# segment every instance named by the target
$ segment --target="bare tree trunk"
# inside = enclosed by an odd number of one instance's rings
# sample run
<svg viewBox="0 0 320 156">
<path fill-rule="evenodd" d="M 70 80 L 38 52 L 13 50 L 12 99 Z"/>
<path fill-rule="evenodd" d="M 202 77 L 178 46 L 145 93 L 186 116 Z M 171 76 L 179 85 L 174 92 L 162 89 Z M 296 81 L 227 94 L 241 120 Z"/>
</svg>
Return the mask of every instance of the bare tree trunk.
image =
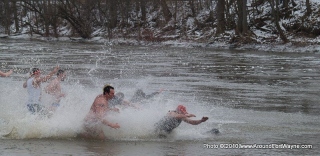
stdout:
<svg viewBox="0 0 320 156">
<path fill-rule="evenodd" d="M 285 15 L 285 18 L 289 18 L 290 17 L 289 4 L 289 0 L 280 0 L 282 1 L 282 6 L 284 14 L 285 13 L 284 17 Z"/>
<path fill-rule="evenodd" d="M 140 0 L 141 15 L 141 19 L 143 22 L 144 24 L 146 21 L 146 2 L 148 1 L 144 0 Z"/>
<path fill-rule="evenodd" d="M 126 33 L 123 35 L 126 39 L 126 37 L 128 30 L 130 27 L 128 27 L 128 24 L 130 20 L 130 11 L 132 10 L 126 9 L 125 16 L 126 21 L 125 19 L 126 27 Z M 131 6 L 130 1 L 131 0 L 128 0 L 126 3 L 126 8 L 129 8 Z"/>
<path fill-rule="evenodd" d="M 289 0 L 280 0 L 280 4 L 281 3 L 283 8 L 288 8 L 289 4 Z"/>
<path fill-rule="evenodd" d="M 297 5 L 294 1 L 294 0 L 291 1 L 291 2 L 294 7 Z"/>
<path fill-rule="evenodd" d="M 175 1 L 175 7 L 174 20 L 174 24 L 176 25 L 177 24 L 177 20 L 178 6 L 178 1 Z"/>
<path fill-rule="evenodd" d="M 306 7 L 307 9 L 306 16 L 309 16 L 312 12 L 310 4 L 310 1 L 308 0 L 306 0 Z"/>
<path fill-rule="evenodd" d="M 109 0 L 109 5 L 110 3 L 109 8 L 110 20 L 109 24 L 109 28 L 113 29 L 114 28 L 117 26 L 117 1 L 113 0 Z"/>
<path fill-rule="evenodd" d="M 243 0 L 242 11 L 242 18 L 243 16 L 242 21 L 242 32 L 243 34 L 247 34 L 248 32 L 248 28 L 247 13 L 247 5 L 246 7 L 247 3 L 247 0 Z"/>
<path fill-rule="evenodd" d="M 49 7 L 51 8 L 50 10 L 52 11 L 50 11 L 53 15 L 51 22 L 52 28 L 53 26 L 54 37 L 57 37 L 55 38 L 59 37 L 58 30 L 58 24 L 59 20 L 57 14 L 58 14 L 57 9 L 57 0 L 54 0 L 52 1 L 53 7 Z"/>
<path fill-rule="evenodd" d="M 237 24 L 239 33 L 242 34 L 246 34 L 248 32 L 247 15 L 247 11 L 246 4 L 247 0 L 239 0 L 237 1 L 238 9 L 238 20 Z"/>
<path fill-rule="evenodd" d="M 225 4 L 226 2 L 225 16 L 226 14 L 225 20 L 226 18 L 226 27 L 233 28 L 235 29 L 235 34 L 237 35 L 239 34 L 237 29 L 237 25 L 235 21 L 234 16 L 235 15 L 232 15 L 237 13 L 237 9 L 235 12 L 231 12 L 230 7 L 231 9 L 232 4 L 233 6 L 235 2 L 233 1 L 226 1 Z"/>
<path fill-rule="evenodd" d="M 166 0 L 160 0 L 160 2 L 162 9 L 166 22 L 169 22 L 172 17 L 172 14 L 169 9 L 167 5 Z"/>
<path fill-rule="evenodd" d="M 289 41 L 281 28 L 279 22 L 280 18 L 279 20 L 279 10 L 278 3 L 279 5 L 279 0 L 275 0 L 275 3 L 274 0 L 269 0 L 269 2 L 271 6 L 272 10 L 272 14 L 274 18 L 274 22 L 277 30 L 280 36 L 280 37 L 284 43 L 290 42 Z M 276 7 L 276 8 L 274 7 L 275 5 Z"/>
<path fill-rule="evenodd" d="M 49 9 L 50 0 L 46 0 L 48 1 L 43 1 L 43 5 L 42 3 L 43 9 L 43 17 L 45 29 L 45 33 L 44 36 L 47 37 L 48 37 L 50 32 L 49 27 L 49 22 L 50 18 L 48 9 Z"/>
<path fill-rule="evenodd" d="M 191 12 L 192 12 L 192 16 L 195 17 L 196 17 L 196 14 L 194 2 L 193 0 L 189 0 Z"/>
<path fill-rule="evenodd" d="M 5 20 L 5 33 L 9 35 L 11 34 L 10 29 L 10 23 L 11 23 L 10 21 L 11 17 L 10 19 L 11 15 L 11 10 L 9 2 L 11 0 L 4 0 L 5 12 L 5 18 L 4 16 Z"/>
<path fill-rule="evenodd" d="M 205 3 L 206 9 L 210 9 L 211 4 L 212 6 L 212 1 L 210 0 L 205 0 Z"/>
<path fill-rule="evenodd" d="M 225 16 L 225 0 L 218 0 L 216 7 L 217 25 L 217 30 L 216 34 L 218 35 L 222 33 L 224 33 L 225 29 L 225 25 L 226 25 L 224 14 Z"/>
<path fill-rule="evenodd" d="M 19 20 L 17 12 L 17 7 L 16 2 L 17 4 L 16 0 L 13 0 L 12 3 L 13 7 L 12 5 L 14 17 L 15 27 L 15 33 L 18 33 L 19 31 Z"/>
</svg>

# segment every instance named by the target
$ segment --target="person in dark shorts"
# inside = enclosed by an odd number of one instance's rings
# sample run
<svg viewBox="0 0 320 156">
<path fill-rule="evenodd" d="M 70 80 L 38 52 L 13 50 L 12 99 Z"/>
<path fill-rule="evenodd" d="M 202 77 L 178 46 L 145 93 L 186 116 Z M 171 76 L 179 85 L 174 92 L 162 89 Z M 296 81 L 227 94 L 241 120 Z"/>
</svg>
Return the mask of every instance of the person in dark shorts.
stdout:
<svg viewBox="0 0 320 156">
<path fill-rule="evenodd" d="M 124 93 L 120 92 L 119 92 L 117 93 L 116 93 L 114 97 L 107 102 L 109 102 L 109 106 L 110 108 L 114 108 L 116 106 L 124 104 L 129 103 L 128 101 L 124 100 Z"/>
<path fill-rule="evenodd" d="M 186 110 L 186 107 L 182 105 L 177 105 L 179 106 L 175 109 L 177 110 L 169 111 L 167 114 L 167 115 L 158 122 L 155 125 L 156 129 L 155 132 L 160 138 L 164 138 L 169 134 L 176 128 L 180 125 L 182 121 L 193 125 L 197 125 L 208 120 L 208 117 L 202 117 L 202 119 L 198 120 L 193 120 L 189 118 L 193 117 L 197 117 L 193 114 L 189 114 Z"/>
<path fill-rule="evenodd" d="M 132 103 L 138 103 L 144 100 L 152 98 L 156 95 L 160 94 L 163 90 L 164 89 L 160 89 L 159 91 L 151 93 L 152 94 L 146 94 L 143 90 L 139 89 L 134 93 L 134 94 L 130 101 Z"/>
<path fill-rule="evenodd" d="M 141 109 L 137 104 L 133 103 L 132 103 L 129 101 L 124 99 L 125 95 L 123 94 L 125 93 L 119 92 L 117 93 L 116 93 L 114 97 L 108 101 L 109 103 L 109 109 L 116 112 L 119 112 L 119 109 L 116 107 L 128 108 L 126 107 L 131 107 L 137 109 Z"/>
</svg>

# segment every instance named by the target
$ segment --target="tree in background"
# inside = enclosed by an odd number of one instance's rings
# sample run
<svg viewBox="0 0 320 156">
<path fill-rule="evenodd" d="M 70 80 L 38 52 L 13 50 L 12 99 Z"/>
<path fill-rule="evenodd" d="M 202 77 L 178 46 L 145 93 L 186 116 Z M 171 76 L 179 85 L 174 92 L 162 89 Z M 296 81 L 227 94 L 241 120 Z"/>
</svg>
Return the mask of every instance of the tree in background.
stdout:
<svg viewBox="0 0 320 156">
<path fill-rule="evenodd" d="M 230 30 L 233 30 L 237 37 L 249 39 L 252 33 L 250 29 L 254 28 L 270 33 L 276 33 L 284 42 L 288 42 L 285 31 L 304 33 L 308 35 L 318 36 L 320 31 L 318 27 L 319 23 L 314 13 L 319 11 L 310 9 L 312 1 L 308 0 L 303 3 L 297 3 L 293 0 L 213 0 L 110 0 L 4 0 L 0 0 L 0 31 L 9 35 L 21 32 L 24 28 L 29 28 L 30 36 L 34 33 L 44 36 L 59 36 L 59 29 L 67 28 L 71 28 L 70 36 L 79 36 L 86 39 L 96 35 L 112 37 L 130 37 L 138 39 L 142 38 L 148 40 L 146 36 L 153 40 L 161 41 L 165 37 L 172 36 L 176 39 L 205 39 L 203 41 L 216 35 L 213 39 L 223 33 L 233 35 Z M 305 7 L 295 7 L 304 3 L 306 7 L 305 16 L 291 20 L 281 20 L 294 17 L 292 12 Z M 99 34 L 92 34 L 99 28 Z M 247 41 L 254 41 L 254 37 L 253 39 Z"/>
<path fill-rule="evenodd" d="M 224 33 L 226 24 L 225 19 L 225 0 L 218 0 L 217 3 L 216 7 L 216 11 L 217 27 L 216 35 L 218 35 L 222 33 Z"/>
<path fill-rule="evenodd" d="M 309 16 L 312 12 L 310 4 L 310 1 L 308 0 L 306 0 L 306 7 L 307 9 L 306 16 Z"/>
<path fill-rule="evenodd" d="M 237 14 L 238 14 L 237 29 L 236 34 L 239 35 L 246 35 L 248 33 L 248 29 L 247 14 L 247 9 L 246 4 L 247 6 L 247 0 L 237 0 L 238 11 Z"/>
<path fill-rule="evenodd" d="M 159 0 L 160 2 L 160 4 L 162 8 L 162 12 L 167 23 L 168 22 L 169 22 L 172 17 L 172 13 L 170 11 L 168 6 L 166 2 L 166 0 Z"/>
<path fill-rule="evenodd" d="M 15 33 L 18 33 L 19 31 L 19 27 L 20 29 L 19 24 L 19 19 L 17 9 L 17 3 L 16 5 L 17 1 L 18 0 L 12 0 L 12 4 L 13 16 L 15 27 Z"/>
<path fill-rule="evenodd" d="M 70 23 L 72 27 L 79 35 L 80 36 L 85 39 L 91 38 L 92 32 L 92 24 L 95 22 L 92 17 L 94 16 L 95 12 L 94 13 L 95 6 L 98 1 L 84 0 L 59 0 L 58 9 L 58 16 L 66 20 Z"/>
<path fill-rule="evenodd" d="M 4 28 L 6 34 L 10 35 L 11 33 L 10 28 L 11 22 L 12 16 L 11 18 L 12 8 L 10 6 L 10 0 L 3 0 L 1 1 L 0 2 L 0 11 L 1 15 L 0 16 L 0 20 L 2 24 L 2 25 Z"/>
<path fill-rule="evenodd" d="M 286 36 L 282 29 L 281 28 L 279 22 L 280 19 L 279 14 L 280 14 L 279 7 L 279 0 L 269 0 L 269 2 L 271 6 L 273 18 L 274 23 L 277 30 L 282 41 L 285 43 L 289 42 L 289 41 Z"/>
</svg>

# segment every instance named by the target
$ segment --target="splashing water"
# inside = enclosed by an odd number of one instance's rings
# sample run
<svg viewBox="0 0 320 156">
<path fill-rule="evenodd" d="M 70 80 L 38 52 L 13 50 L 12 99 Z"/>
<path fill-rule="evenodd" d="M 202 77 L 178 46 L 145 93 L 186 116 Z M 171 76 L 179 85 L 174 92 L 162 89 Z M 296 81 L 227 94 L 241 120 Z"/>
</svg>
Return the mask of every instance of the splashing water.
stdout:
<svg viewBox="0 0 320 156">
<path fill-rule="evenodd" d="M 96 96 L 102 93 L 102 86 L 109 84 L 113 85 L 117 92 L 125 93 L 125 99 L 129 100 L 137 89 L 141 89 L 148 93 L 164 88 L 164 92 L 140 105 L 141 109 L 127 108 L 121 108 L 119 113 L 111 112 L 105 117 L 111 122 L 118 122 L 121 129 L 115 129 L 105 126 L 103 128 L 106 137 L 112 140 L 119 140 L 125 142 L 136 141 L 175 142 L 182 141 L 191 142 L 196 141 L 210 143 L 291 143 L 300 142 L 317 145 L 319 140 L 314 138 L 320 130 L 319 116 L 315 115 L 319 107 L 316 103 L 320 100 L 317 95 L 319 86 L 317 75 L 318 56 L 311 54 L 303 60 L 304 55 L 270 54 L 250 52 L 225 52 L 209 50 L 205 51 L 196 49 L 129 47 L 110 47 L 87 44 L 51 44 L 40 42 L 36 46 L 32 43 L 14 43 L 2 44 L 11 48 L 1 48 L 1 59 L 8 63 L 1 63 L 3 69 L 14 68 L 15 72 L 10 78 L 0 78 L 0 99 L 1 103 L 0 120 L 0 134 L 9 136 L 1 139 L 19 139 L 23 140 L 37 138 L 73 139 L 82 129 L 83 120 Z M 50 117 L 30 114 L 26 108 L 27 92 L 22 86 L 27 77 L 30 68 L 36 66 L 42 69 L 43 73 L 48 73 L 57 63 L 62 68 L 67 70 L 68 79 L 60 84 L 67 96 L 61 100 L 61 105 Z M 203 116 L 209 116 L 209 121 L 196 126 L 183 123 L 171 133 L 167 139 L 158 139 L 153 134 L 154 124 L 160 120 L 169 110 L 174 110 L 178 104 L 185 104 L 188 112 L 196 115 L 195 119 L 199 119 Z M 42 104 L 48 107 L 51 103 L 47 94 L 42 91 Z M 205 133 L 216 127 L 221 133 L 217 135 L 212 135 Z M 213 151 L 204 151 L 206 156 Z M 48 84 L 44 82 L 42 89 Z M 201 152 L 203 148 L 195 150 Z"/>
<path fill-rule="evenodd" d="M 0 93 L 3 101 L 2 110 L 0 114 L 1 121 L 1 133 L 6 134 L 15 128 L 14 134 L 10 135 L 10 137 L 16 139 L 39 138 L 74 138 L 82 129 L 82 121 L 88 112 L 95 97 L 100 93 L 102 89 L 86 87 L 76 83 L 72 84 L 62 82 L 63 91 L 67 93 L 67 96 L 61 100 L 60 107 L 48 117 L 47 115 L 34 115 L 27 111 L 26 103 L 27 97 L 26 89 L 22 88 L 22 82 L 12 81 L 8 78 L 6 83 L 1 83 L 1 88 L 3 88 Z M 104 127 L 104 131 L 107 137 L 113 139 L 126 139 L 130 140 L 135 139 L 149 139 L 153 138 L 154 124 L 162 118 L 166 114 L 168 110 L 174 110 L 179 101 L 180 100 L 168 100 L 165 94 L 160 95 L 139 105 L 140 109 L 130 107 L 120 109 L 120 113 L 113 112 L 109 112 L 106 118 L 110 121 L 120 123 L 121 128 L 116 130 L 106 126 Z M 42 104 L 48 108 L 50 105 L 49 95 L 42 91 Z M 123 88 L 119 87 L 121 91 L 125 93 L 126 97 L 130 97 L 133 93 L 133 88 L 127 90 Z M 193 112 L 195 108 L 194 106 L 189 106 L 190 112 Z M 143 86 L 138 83 L 139 88 Z M 190 132 L 195 129 L 191 128 Z M 43 86 L 47 84 L 46 83 L 41 85 Z M 202 112 L 198 114 L 205 114 Z"/>
</svg>

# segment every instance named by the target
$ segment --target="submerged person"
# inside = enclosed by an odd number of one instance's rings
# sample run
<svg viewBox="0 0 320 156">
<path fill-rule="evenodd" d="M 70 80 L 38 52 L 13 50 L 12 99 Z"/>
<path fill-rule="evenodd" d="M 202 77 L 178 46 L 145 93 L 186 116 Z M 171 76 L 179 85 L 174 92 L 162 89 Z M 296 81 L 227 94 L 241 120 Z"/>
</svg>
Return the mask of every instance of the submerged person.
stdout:
<svg viewBox="0 0 320 156">
<path fill-rule="evenodd" d="M 164 138 L 169 134 L 176 128 L 180 125 L 182 121 L 193 125 L 197 125 L 208 120 L 208 117 L 202 117 L 202 119 L 198 120 L 192 120 L 188 118 L 193 117 L 197 117 L 193 114 L 191 114 L 187 113 L 186 108 L 186 107 L 182 105 L 178 105 L 175 111 L 169 111 L 165 117 L 161 119 L 158 123 L 155 124 L 156 128 L 155 132 L 159 137 Z"/>
<path fill-rule="evenodd" d="M 114 111 L 119 112 L 119 109 L 115 106 L 126 107 L 131 107 L 139 109 L 139 107 L 124 99 L 124 93 L 120 92 L 116 93 L 114 97 L 108 101 L 109 105 L 108 105 L 110 110 Z"/>
<path fill-rule="evenodd" d="M 8 72 L 4 72 L 0 71 L 0 76 L 2 77 L 6 77 L 10 76 L 13 72 L 13 70 L 9 70 Z"/>
<path fill-rule="evenodd" d="M 50 110 L 55 111 L 60 105 L 61 98 L 66 96 L 65 93 L 62 92 L 61 85 L 60 83 L 66 78 L 66 74 L 64 70 L 59 69 L 57 73 L 57 77 L 48 84 L 45 88 L 46 93 L 47 93 L 53 96 L 53 104 L 52 102 Z"/>
<path fill-rule="evenodd" d="M 84 132 L 79 135 L 81 137 L 95 139 L 106 139 L 106 138 L 103 131 L 103 125 L 106 125 L 110 127 L 115 129 L 120 128 L 119 124 L 110 122 L 106 119 L 105 118 L 109 109 L 108 106 L 108 100 L 112 99 L 114 96 L 114 88 L 109 85 L 105 85 L 103 89 L 103 94 L 98 95 L 95 99 L 91 107 L 89 112 L 85 118 L 83 128 L 84 128 Z"/>
<path fill-rule="evenodd" d="M 33 68 L 30 74 L 31 74 L 29 78 L 27 80 L 23 85 L 23 88 L 27 88 L 28 94 L 28 96 L 27 107 L 30 112 L 33 113 L 39 112 L 43 110 L 43 106 L 41 104 L 41 83 L 45 82 L 48 80 L 58 71 L 59 67 L 57 66 L 56 66 L 53 71 L 51 71 L 48 75 L 44 76 L 41 76 L 41 72 L 40 69 L 36 68 Z"/>
<path fill-rule="evenodd" d="M 116 93 L 114 97 L 108 101 L 109 105 L 108 104 L 109 108 L 114 108 L 115 106 L 124 105 L 129 105 L 130 102 L 124 99 L 124 93 L 120 92 Z"/>
<path fill-rule="evenodd" d="M 144 90 L 138 89 L 133 96 L 130 101 L 130 102 L 134 103 L 138 103 L 144 100 L 152 98 L 156 95 L 160 94 L 163 90 L 164 89 L 160 89 L 159 91 L 151 93 L 152 94 L 147 94 L 142 91 Z"/>
</svg>

